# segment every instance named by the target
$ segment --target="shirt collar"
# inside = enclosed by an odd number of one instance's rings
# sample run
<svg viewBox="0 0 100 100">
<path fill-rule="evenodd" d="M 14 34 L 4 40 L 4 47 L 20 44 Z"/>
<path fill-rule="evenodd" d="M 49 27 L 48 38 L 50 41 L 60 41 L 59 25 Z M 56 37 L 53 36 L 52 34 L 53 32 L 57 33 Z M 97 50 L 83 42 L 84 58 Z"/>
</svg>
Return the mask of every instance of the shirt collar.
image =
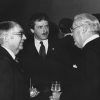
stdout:
<svg viewBox="0 0 100 100">
<path fill-rule="evenodd" d="M 2 47 L 7 50 L 10 55 L 11 55 L 14 60 L 15 60 L 15 54 L 9 49 L 3 46 Z"/>
<path fill-rule="evenodd" d="M 44 40 L 39 40 L 35 38 L 35 42 L 37 45 L 41 43 L 39 42 L 42 41 L 44 45 L 47 45 L 48 43 L 48 39 Z"/>
<path fill-rule="evenodd" d="M 89 38 L 84 42 L 83 47 L 89 42 L 99 37 L 99 36 L 100 35 L 96 34 L 94 35 Z"/>
<path fill-rule="evenodd" d="M 40 45 L 40 41 L 42 41 L 44 46 L 45 46 L 46 53 L 47 55 L 48 47 L 48 39 L 44 40 L 39 40 L 35 38 L 34 37 L 35 46 L 38 52 L 39 52 L 41 44 Z"/>
</svg>

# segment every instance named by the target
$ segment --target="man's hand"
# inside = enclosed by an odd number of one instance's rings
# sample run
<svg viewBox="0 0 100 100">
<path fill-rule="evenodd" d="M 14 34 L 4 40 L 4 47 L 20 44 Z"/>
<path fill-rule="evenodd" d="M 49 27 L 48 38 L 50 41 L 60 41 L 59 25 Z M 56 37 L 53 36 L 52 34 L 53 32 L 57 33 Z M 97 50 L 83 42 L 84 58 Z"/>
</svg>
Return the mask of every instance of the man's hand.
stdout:
<svg viewBox="0 0 100 100">
<path fill-rule="evenodd" d="M 51 97 L 50 95 L 50 100 L 60 100 L 60 96 L 62 92 L 54 92 L 53 92 Z"/>
<path fill-rule="evenodd" d="M 37 89 L 32 86 L 32 88 L 30 88 L 30 96 L 31 98 L 35 97 L 40 93 Z"/>
</svg>

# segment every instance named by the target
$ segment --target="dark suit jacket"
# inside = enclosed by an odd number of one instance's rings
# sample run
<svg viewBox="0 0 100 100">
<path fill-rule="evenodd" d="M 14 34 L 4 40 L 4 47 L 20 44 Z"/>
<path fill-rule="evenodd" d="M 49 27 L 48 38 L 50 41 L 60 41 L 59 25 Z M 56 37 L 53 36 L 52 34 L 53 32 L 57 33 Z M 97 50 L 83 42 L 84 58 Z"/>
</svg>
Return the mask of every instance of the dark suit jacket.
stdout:
<svg viewBox="0 0 100 100">
<path fill-rule="evenodd" d="M 71 75 L 68 74 L 70 73 L 68 69 L 67 68 L 69 65 L 70 67 L 69 59 L 67 60 L 66 58 L 66 60 L 68 63 L 68 65 L 66 65 L 61 61 L 60 54 L 61 56 L 64 51 L 59 51 L 62 50 L 58 48 L 57 43 L 58 42 L 48 40 L 49 42 L 48 52 L 45 59 L 42 59 L 36 49 L 34 43 L 34 39 L 29 41 L 28 41 L 26 45 L 23 50 L 20 54 L 20 55 L 22 59 L 23 66 L 30 75 L 32 79 L 32 83 L 34 87 L 35 87 L 39 90 L 45 93 L 49 91 L 50 93 L 51 83 L 51 82 L 56 81 L 60 81 L 61 83 L 61 84 L 67 81 L 68 82 L 67 78 Z"/>
<path fill-rule="evenodd" d="M 70 80 L 68 81 L 67 79 L 66 88 L 64 85 L 64 91 L 61 96 L 61 100 L 72 100 L 76 98 L 72 96 L 74 95 L 73 92 L 75 90 L 77 90 L 77 88 L 75 88 L 77 84 L 79 84 L 81 78 L 80 73 L 80 68 L 78 67 L 79 68 L 74 68 L 73 65 L 75 65 L 78 59 L 80 59 L 81 50 L 74 45 L 74 41 L 72 37 L 73 36 L 67 36 L 61 39 L 59 39 L 59 43 L 58 43 L 60 47 L 61 50 L 59 50 L 63 53 L 59 53 L 60 58 L 61 58 L 60 62 L 62 62 L 66 67 L 67 68 L 71 71 L 68 72 L 71 72 L 67 75 L 69 75 L 68 79 Z M 65 77 L 67 76 L 65 73 Z M 68 63 L 69 61 L 69 65 Z M 67 83 L 69 82 L 69 84 Z"/>
<path fill-rule="evenodd" d="M 82 66 L 81 64 L 82 68 L 81 66 L 82 74 L 82 81 L 84 82 L 83 87 L 81 90 L 82 90 L 83 93 L 84 91 L 84 98 L 81 100 L 85 99 L 86 100 L 98 100 L 100 99 L 99 97 L 100 89 L 99 91 L 100 87 L 100 38 L 96 38 L 98 39 L 95 39 L 86 44 L 84 48 L 83 47 L 82 64 L 81 62 Z M 83 97 L 83 96 L 81 93 L 82 97 Z"/>
<path fill-rule="evenodd" d="M 25 100 L 24 95 L 25 97 L 24 92 L 24 88 L 25 90 L 24 85 L 24 79 L 21 71 L 18 65 L 17 64 L 6 50 L 0 46 L 0 100 Z"/>
<path fill-rule="evenodd" d="M 74 93 L 72 94 L 76 94 L 72 97 L 75 97 L 71 100 L 100 100 L 100 38 L 97 38 L 93 40 L 86 44 L 84 48 L 82 50 L 82 55 L 79 62 L 78 61 L 78 65 L 77 65 L 80 69 L 81 75 L 80 73 L 81 79 L 81 80 L 78 85 L 73 88 L 74 90 L 73 89 Z"/>
</svg>

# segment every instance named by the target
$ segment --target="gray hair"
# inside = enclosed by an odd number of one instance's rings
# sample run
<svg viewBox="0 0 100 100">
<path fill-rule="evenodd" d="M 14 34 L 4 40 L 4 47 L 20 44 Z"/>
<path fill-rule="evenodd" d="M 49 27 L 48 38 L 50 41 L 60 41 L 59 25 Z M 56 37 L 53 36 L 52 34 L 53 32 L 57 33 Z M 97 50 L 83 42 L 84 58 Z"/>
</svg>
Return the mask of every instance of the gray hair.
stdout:
<svg viewBox="0 0 100 100">
<path fill-rule="evenodd" d="M 11 29 L 17 25 L 21 26 L 16 22 L 12 21 L 3 21 L 1 22 L 0 23 L 0 44 L 4 43 L 3 42 L 3 36 L 6 35 L 8 35 L 3 33 L 6 33 Z"/>
<path fill-rule="evenodd" d="M 86 13 L 81 13 L 83 14 L 79 14 L 74 17 L 74 22 L 79 22 L 80 24 L 85 23 L 90 25 L 91 27 L 92 25 L 92 31 L 100 31 L 100 23 L 98 19 L 94 16 L 92 14 Z M 73 26 L 74 28 L 74 23 Z"/>
</svg>

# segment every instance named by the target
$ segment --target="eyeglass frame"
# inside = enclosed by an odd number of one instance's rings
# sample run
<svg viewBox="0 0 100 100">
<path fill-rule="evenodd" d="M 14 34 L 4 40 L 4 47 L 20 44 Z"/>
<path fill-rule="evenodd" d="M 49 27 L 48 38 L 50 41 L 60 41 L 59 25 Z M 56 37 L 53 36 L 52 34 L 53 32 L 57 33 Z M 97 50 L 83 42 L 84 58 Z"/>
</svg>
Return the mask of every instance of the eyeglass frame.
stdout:
<svg viewBox="0 0 100 100">
<path fill-rule="evenodd" d="M 17 33 L 22 33 L 20 34 L 14 34 L 12 35 L 17 35 L 21 37 L 22 38 L 24 34 L 24 32 L 14 32 Z"/>
<path fill-rule="evenodd" d="M 84 24 L 81 25 L 74 28 L 70 28 L 70 31 L 73 33 L 74 30 L 78 28 L 83 26 Z"/>
</svg>

